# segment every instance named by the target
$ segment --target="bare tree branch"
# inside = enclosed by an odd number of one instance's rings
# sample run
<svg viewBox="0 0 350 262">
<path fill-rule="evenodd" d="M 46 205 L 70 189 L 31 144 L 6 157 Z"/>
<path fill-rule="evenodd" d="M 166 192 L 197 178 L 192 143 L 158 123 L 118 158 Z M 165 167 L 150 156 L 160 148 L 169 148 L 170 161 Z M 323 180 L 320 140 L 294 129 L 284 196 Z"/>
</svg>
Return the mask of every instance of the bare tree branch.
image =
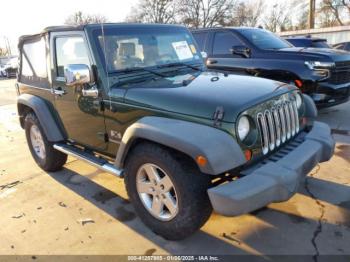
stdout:
<svg viewBox="0 0 350 262">
<path fill-rule="evenodd" d="M 98 14 L 84 14 L 80 11 L 79 11 L 67 17 L 66 21 L 65 19 L 65 24 L 68 25 L 82 25 L 96 23 L 103 23 L 108 22 L 108 20 L 105 16 Z"/>
<path fill-rule="evenodd" d="M 230 18 L 231 11 L 233 7 L 237 0 L 183 0 L 178 2 L 180 7 L 178 12 L 179 16 L 179 22 L 183 23 L 188 26 L 193 28 L 206 27 L 210 27 L 227 24 Z"/>
<path fill-rule="evenodd" d="M 175 23 L 175 13 L 176 9 L 174 0 L 140 0 L 138 4 L 132 9 L 132 13 L 125 19 L 129 22 L 137 22 L 158 23 Z"/>
<path fill-rule="evenodd" d="M 234 26 L 246 26 L 255 27 L 257 26 L 265 8 L 265 5 L 263 0 L 251 0 L 249 1 L 242 1 L 236 4 L 233 8 L 232 16 L 229 25 Z"/>
<path fill-rule="evenodd" d="M 276 2 L 270 10 L 270 11 L 265 14 L 264 20 L 264 24 L 265 28 L 273 32 L 281 31 L 285 31 L 291 29 L 292 27 L 292 23 L 290 17 L 290 10 L 291 6 L 289 6 L 287 2 L 278 3 Z"/>
</svg>

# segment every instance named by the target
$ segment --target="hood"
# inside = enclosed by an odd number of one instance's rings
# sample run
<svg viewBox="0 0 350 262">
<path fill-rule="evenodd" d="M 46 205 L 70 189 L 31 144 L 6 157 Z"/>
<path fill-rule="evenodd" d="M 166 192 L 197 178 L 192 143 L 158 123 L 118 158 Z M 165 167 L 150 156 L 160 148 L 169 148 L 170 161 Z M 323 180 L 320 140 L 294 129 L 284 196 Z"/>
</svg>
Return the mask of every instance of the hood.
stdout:
<svg viewBox="0 0 350 262">
<path fill-rule="evenodd" d="M 286 55 L 294 55 L 299 56 L 297 57 L 303 56 L 307 59 L 309 59 L 314 60 L 319 59 L 322 61 L 332 62 L 345 61 L 350 61 L 350 52 L 349 52 L 342 50 L 326 48 L 310 48 L 296 47 L 292 47 L 290 48 L 286 48 L 275 51 L 277 52 Z"/>
<path fill-rule="evenodd" d="M 146 107 L 153 109 L 202 118 L 212 119 L 214 113 L 218 107 L 223 107 L 224 111 L 224 122 L 235 122 L 239 113 L 255 105 L 263 102 L 296 88 L 294 86 L 290 86 L 283 83 L 262 78 L 247 76 L 220 74 L 216 72 L 201 72 L 201 73 L 181 75 L 175 77 L 163 78 L 159 80 L 136 84 L 129 86 L 125 94 L 125 102 L 139 106 Z"/>
</svg>

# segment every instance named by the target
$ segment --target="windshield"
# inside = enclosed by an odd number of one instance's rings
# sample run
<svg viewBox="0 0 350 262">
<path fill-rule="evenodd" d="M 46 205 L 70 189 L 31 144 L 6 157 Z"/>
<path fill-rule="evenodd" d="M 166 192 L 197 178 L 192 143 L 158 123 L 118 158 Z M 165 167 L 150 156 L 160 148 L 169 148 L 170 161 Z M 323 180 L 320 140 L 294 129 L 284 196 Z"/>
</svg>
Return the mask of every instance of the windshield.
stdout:
<svg viewBox="0 0 350 262">
<path fill-rule="evenodd" d="M 312 45 L 313 47 L 322 48 L 331 48 L 327 43 L 326 41 L 321 40 L 319 41 L 313 41 L 313 45 Z"/>
<path fill-rule="evenodd" d="M 111 73 L 125 70 L 126 69 L 151 67 L 177 63 L 202 63 L 202 59 L 200 53 L 198 52 L 194 41 L 187 29 L 180 27 L 135 27 L 125 28 L 115 27 L 117 28 L 106 27 L 103 35 L 101 30 L 95 30 L 94 35 L 95 40 L 99 49 L 101 60 L 106 62 L 107 71 Z"/>
<path fill-rule="evenodd" d="M 292 45 L 287 42 L 271 32 L 266 30 L 260 29 L 242 29 L 238 31 L 253 44 L 257 47 L 261 49 L 279 49 L 292 47 Z"/>
</svg>

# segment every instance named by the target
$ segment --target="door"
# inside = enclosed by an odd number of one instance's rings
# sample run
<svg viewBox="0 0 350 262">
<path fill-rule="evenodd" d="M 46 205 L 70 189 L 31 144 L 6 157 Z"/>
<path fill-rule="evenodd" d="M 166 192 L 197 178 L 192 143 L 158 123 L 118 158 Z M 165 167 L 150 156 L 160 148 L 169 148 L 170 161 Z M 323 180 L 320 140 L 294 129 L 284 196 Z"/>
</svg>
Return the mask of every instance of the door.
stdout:
<svg viewBox="0 0 350 262">
<path fill-rule="evenodd" d="M 231 71 L 238 73 L 245 73 L 245 68 L 249 66 L 249 58 L 245 58 L 239 55 L 233 54 L 232 51 L 233 46 L 244 46 L 244 43 L 237 38 L 231 31 L 226 30 L 224 31 L 216 31 L 213 36 L 212 41 L 212 49 L 210 54 L 208 57 L 207 66 L 209 67 L 207 68 L 220 70 Z"/>
<path fill-rule="evenodd" d="M 62 33 L 55 33 L 51 38 L 51 47 L 54 67 L 52 81 L 53 87 L 53 91 L 55 95 L 55 106 L 69 139 L 79 144 L 84 145 L 96 150 L 104 151 L 107 145 L 105 141 L 105 130 L 104 115 L 101 109 L 101 97 L 84 96 L 82 92 L 84 88 L 91 88 L 92 84 L 88 86 L 77 85 L 73 86 L 67 86 L 64 75 L 64 70 L 65 66 L 70 65 L 82 64 L 87 65 L 91 68 L 92 62 L 92 57 L 89 51 L 86 39 L 83 32 L 70 33 L 72 34 Z M 99 91 L 99 87 L 95 86 Z"/>
</svg>

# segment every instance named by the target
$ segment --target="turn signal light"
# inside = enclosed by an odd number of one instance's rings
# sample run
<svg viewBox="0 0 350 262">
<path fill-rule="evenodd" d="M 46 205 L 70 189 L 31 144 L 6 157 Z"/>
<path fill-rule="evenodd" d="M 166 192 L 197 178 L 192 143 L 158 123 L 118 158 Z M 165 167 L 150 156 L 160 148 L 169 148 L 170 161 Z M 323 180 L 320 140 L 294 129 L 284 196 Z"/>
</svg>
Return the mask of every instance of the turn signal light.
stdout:
<svg viewBox="0 0 350 262">
<path fill-rule="evenodd" d="M 297 79 L 297 80 L 294 81 L 296 86 L 299 88 L 302 87 L 302 83 L 303 85 L 302 81 Z"/>
<path fill-rule="evenodd" d="M 207 163 L 207 159 L 203 156 L 197 156 L 196 161 L 199 166 L 205 166 Z"/>
<path fill-rule="evenodd" d="M 250 150 L 245 150 L 244 153 L 245 157 L 247 161 L 251 160 L 252 156 L 252 151 Z"/>
</svg>

